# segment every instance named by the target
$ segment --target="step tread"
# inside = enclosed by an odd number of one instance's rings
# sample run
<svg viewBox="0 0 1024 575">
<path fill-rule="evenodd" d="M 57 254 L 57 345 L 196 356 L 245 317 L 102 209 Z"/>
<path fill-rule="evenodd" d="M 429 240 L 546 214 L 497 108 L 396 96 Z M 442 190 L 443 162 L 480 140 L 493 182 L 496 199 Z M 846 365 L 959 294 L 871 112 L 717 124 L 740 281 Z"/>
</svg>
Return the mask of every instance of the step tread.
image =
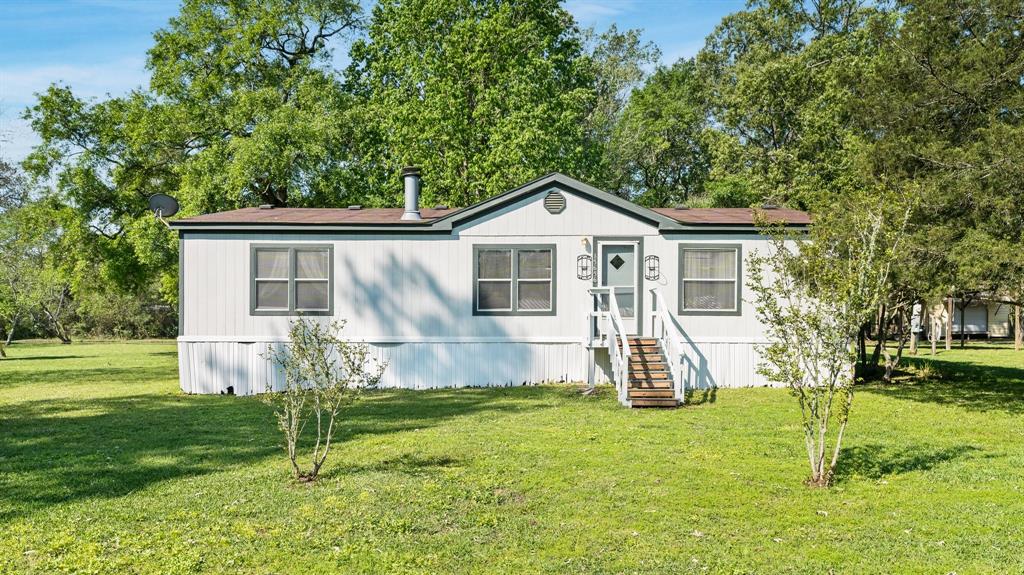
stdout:
<svg viewBox="0 0 1024 575">
<path fill-rule="evenodd" d="M 644 382 L 640 382 L 632 381 L 627 387 L 627 389 L 673 389 L 674 387 L 671 381 L 665 380 L 654 380 L 656 381 Z"/>
<path fill-rule="evenodd" d="M 670 379 L 670 375 L 668 372 L 664 372 L 640 370 L 630 370 L 630 379 L 636 379 L 659 380 Z"/>
<path fill-rule="evenodd" d="M 629 392 L 628 397 L 633 398 L 645 398 L 674 399 L 674 391 L 671 389 L 647 389 L 641 390 L 631 389 Z"/>
<path fill-rule="evenodd" d="M 679 404 L 677 400 L 673 398 L 637 398 L 630 401 L 632 407 L 666 407 L 671 408 L 678 407 Z"/>
</svg>

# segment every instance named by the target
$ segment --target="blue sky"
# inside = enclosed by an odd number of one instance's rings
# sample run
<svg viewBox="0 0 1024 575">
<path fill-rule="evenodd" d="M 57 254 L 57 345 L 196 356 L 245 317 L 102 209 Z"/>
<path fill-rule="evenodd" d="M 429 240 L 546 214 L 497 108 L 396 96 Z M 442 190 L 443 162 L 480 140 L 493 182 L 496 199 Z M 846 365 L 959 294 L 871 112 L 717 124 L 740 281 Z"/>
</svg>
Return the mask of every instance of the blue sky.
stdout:
<svg viewBox="0 0 1024 575">
<path fill-rule="evenodd" d="M 178 0 L 0 0 L 0 156 L 20 161 L 37 141 L 30 129 L 19 117 L 23 109 L 32 103 L 33 95 L 55 82 L 67 83 L 82 97 L 103 98 L 106 94 L 119 95 L 148 82 L 144 67 L 145 53 L 151 44 L 152 34 L 177 12 Z M 583 26 L 602 30 L 614 23 L 621 29 L 641 28 L 646 39 L 659 45 L 666 63 L 695 54 L 703 44 L 704 39 L 723 16 L 741 9 L 745 2 L 734 0 L 565 0 L 564 5 Z"/>
</svg>

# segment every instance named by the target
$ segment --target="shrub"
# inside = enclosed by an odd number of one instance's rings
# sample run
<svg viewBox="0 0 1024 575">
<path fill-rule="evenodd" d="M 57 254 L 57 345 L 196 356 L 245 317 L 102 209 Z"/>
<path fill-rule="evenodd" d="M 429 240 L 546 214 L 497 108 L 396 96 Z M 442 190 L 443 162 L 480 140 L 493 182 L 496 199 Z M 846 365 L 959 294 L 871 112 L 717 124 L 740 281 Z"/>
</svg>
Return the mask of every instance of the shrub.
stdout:
<svg viewBox="0 0 1024 575">
<path fill-rule="evenodd" d="M 284 376 L 285 384 L 283 390 L 275 390 L 268 384 L 264 400 L 275 408 L 275 417 L 285 437 L 285 447 L 295 479 L 302 481 L 314 481 L 328 457 L 342 408 L 352 402 L 360 390 L 378 385 L 386 366 L 372 357 L 366 344 L 345 341 L 339 336 L 346 322 L 319 323 L 306 319 L 301 319 L 290 323 L 288 344 L 280 348 L 269 347 L 264 357 L 272 360 L 280 369 Z M 309 456 L 310 466 L 304 469 L 300 462 L 300 441 L 308 424 L 313 425 L 315 436 Z"/>
</svg>

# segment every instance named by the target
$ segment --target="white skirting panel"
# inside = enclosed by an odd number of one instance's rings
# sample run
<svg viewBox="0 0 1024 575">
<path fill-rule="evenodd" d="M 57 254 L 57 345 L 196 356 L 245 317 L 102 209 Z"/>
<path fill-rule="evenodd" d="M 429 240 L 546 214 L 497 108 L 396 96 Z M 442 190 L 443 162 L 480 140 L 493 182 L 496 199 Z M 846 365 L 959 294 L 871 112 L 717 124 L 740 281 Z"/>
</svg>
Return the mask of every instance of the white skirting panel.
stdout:
<svg viewBox="0 0 1024 575">
<path fill-rule="evenodd" d="M 589 351 L 581 342 L 452 342 L 368 343 L 375 358 L 388 364 L 381 386 L 391 388 L 424 389 L 451 387 L 515 386 L 551 382 L 584 382 L 587 378 Z M 283 342 L 256 342 L 206 341 L 193 337 L 178 341 L 180 384 L 185 393 L 210 394 L 229 393 L 248 395 L 283 386 L 282 374 L 265 357 L 268 345 L 283 346 Z M 756 343 L 749 341 L 692 341 L 684 360 L 687 389 L 698 389 L 764 386 L 769 384 L 756 372 L 759 356 Z M 598 349 L 595 354 L 597 383 L 609 383 L 607 350 Z"/>
<path fill-rule="evenodd" d="M 585 381 L 588 356 L 586 348 L 580 343 L 494 342 L 446 342 L 442 343 L 380 343 L 368 344 L 375 359 L 388 363 L 380 386 L 391 388 L 423 389 L 451 387 L 515 386 L 552 382 Z M 178 341 L 180 386 L 187 393 L 208 394 L 229 393 L 248 395 L 265 391 L 270 385 L 278 389 L 284 385 L 282 375 L 265 356 L 268 345 L 281 346 L 281 342 L 244 343 L 219 341 Z"/>
<path fill-rule="evenodd" d="M 756 371 L 761 357 L 756 346 L 764 342 L 747 341 L 690 341 L 683 359 L 684 370 L 683 377 L 687 389 L 761 387 L 771 385 Z M 596 353 L 597 375 L 597 383 L 610 383 L 610 363 L 607 350 L 601 347 Z"/>
<path fill-rule="evenodd" d="M 684 360 L 686 384 L 689 389 L 730 388 L 766 386 L 770 383 L 757 372 L 760 355 L 757 343 L 748 341 L 699 341 L 690 343 Z"/>
</svg>

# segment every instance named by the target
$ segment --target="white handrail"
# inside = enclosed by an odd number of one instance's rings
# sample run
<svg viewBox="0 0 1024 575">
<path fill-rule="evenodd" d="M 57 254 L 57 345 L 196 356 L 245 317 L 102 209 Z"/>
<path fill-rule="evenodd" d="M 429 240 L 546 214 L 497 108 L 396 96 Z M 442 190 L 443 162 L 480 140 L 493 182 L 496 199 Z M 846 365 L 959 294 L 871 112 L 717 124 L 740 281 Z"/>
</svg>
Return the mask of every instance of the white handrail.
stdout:
<svg viewBox="0 0 1024 575">
<path fill-rule="evenodd" d="M 683 377 L 683 365 L 682 358 L 685 352 L 682 337 L 672 317 L 661 293 L 656 287 L 651 290 L 653 298 L 652 325 L 653 335 L 664 342 L 668 364 L 674 379 L 674 395 L 681 404 L 685 399 L 685 383 Z"/>
<path fill-rule="evenodd" d="M 611 363 L 613 382 L 616 386 L 620 403 L 628 406 L 628 387 L 629 363 L 631 352 L 625 327 L 615 296 L 615 287 L 607 287 L 605 288 L 592 288 L 590 291 L 594 298 L 595 310 L 604 320 L 604 332 L 606 336 L 606 346 L 608 350 Z M 608 295 L 609 304 L 607 314 L 600 314 L 600 299 L 601 295 Z"/>
<path fill-rule="evenodd" d="M 617 304 L 615 290 L 616 289 L 612 288 L 609 299 L 610 322 L 613 326 L 614 331 L 613 336 L 617 337 L 621 343 L 621 349 L 619 354 L 619 363 L 616 376 L 619 400 L 624 405 L 628 404 L 628 387 L 629 365 L 631 353 L 626 330 Z M 610 343 L 615 337 L 609 338 Z"/>
</svg>

